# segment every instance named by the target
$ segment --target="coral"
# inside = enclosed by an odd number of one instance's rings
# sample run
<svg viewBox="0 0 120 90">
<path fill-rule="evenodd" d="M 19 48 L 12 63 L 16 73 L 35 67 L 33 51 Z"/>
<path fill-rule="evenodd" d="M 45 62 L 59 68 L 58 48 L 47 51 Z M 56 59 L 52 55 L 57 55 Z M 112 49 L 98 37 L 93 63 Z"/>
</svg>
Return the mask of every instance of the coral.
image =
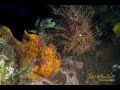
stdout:
<svg viewBox="0 0 120 90">
<path fill-rule="evenodd" d="M 77 68 L 76 63 L 80 63 L 79 64 L 82 62 L 78 62 L 70 59 L 72 58 L 68 57 L 66 58 L 64 58 L 61 64 L 62 64 L 62 65 L 59 72 L 58 71 L 57 75 L 54 76 L 56 77 L 45 78 L 43 77 L 35 79 L 31 82 L 30 81 L 29 85 L 79 85 L 80 84 L 80 80 L 78 79 L 77 74 L 80 75 L 81 75 L 81 73 L 77 73 L 76 70 Z M 79 70 L 82 68 L 78 68 Z M 82 66 L 83 65 L 79 66 L 82 67 Z"/>
<path fill-rule="evenodd" d="M 4 40 L 1 36 L 0 39 L 0 50 L 1 48 L 0 55 L 0 84 L 4 85 L 3 84 L 5 85 L 10 84 L 14 84 L 16 81 L 18 77 L 13 77 L 13 73 L 14 75 L 16 70 L 17 64 L 17 59 L 15 54 L 14 51 L 13 47 L 6 42 L 6 40 Z"/>
<path fill-rule="evenodd" d="M 94 27 L 98 26 L 100 31 L 102 34 L 100 37 L 97 38 L 99 39 L 104 43 L 111 43 L 111 40 L 113 40 L 113 42 L 116 46 L 117 43 L 119 43 L 117 39 L 119 36 L 119 30 L 120 26 L 119 28 L 120 24 L 119 26 L 120 21 L 119 23 L 120 18 L 119 11 L 120 8 L 119 5 L 98 5 L 100 6 L 96 5 L 94 6 L 95 8 L 95 12 L 96 10 L 94 17 L 95 15 L 94 20 L 97 22 L 95 22 L 96 24 L 92 27 L 96 28 Z M 114 36 L 116 35 L 117 37 Z"/>
<path fill-rule="evenodd" d="M 77 73 L 76 72 L 71 70 L 67 71 L 62 70 L 60 71 L 66 75 L 66 81 L 65 85 L 79 85 L 79 82 L 76 76 L 78 75 L 76 75 Z M 71 77 L 71 75 L 72 75 L 72 76 Z"/>
<path fill-rule="evenodd" d="M 50 44 L 49 46 L 44 46 L 43 48 L 40 40 L 42 39 L 37 35 L 35 34 L 29 34 L 25 33 L 23 36 L 24 42 L 19 45 L 16 50 L 16 52 L 20 61 L 20 66 L 22 66 L 22 67 L 28 64 L 33 65 L 34 65 L 35 61 L 36 62 L 38 63 L 36 64 L 28 75 L 31 79 L 35 79 L 33 78 L 37 77 L 37 75 L 45 77 L 47 77 L 51 76 L 51 75 L 53 71 L 53 75 L 57 73 L 58 72 L 60 67 L 60 63 L 56 55 L 54 46 Z"/>
<path fill-rule="evenodd" d="M 8 41 L 6 42 L 11 44 L 10 45 L 14 47 L 14 49 L 19 61 L 19 65 L 20 69 L 21 69 L 27 66 L 33 66 L 33 68 L 32 69 L 28 71 L 28 76 L 30 79 L 34 79 L 38 76 L 48 77 L 56 75 L 56 74 L 59 70 L 60 69 L 60 65 L 61 61 L 60 60 L 57 56 L 56 50 L 54 45 L 52 44 L 47 45 L 41 44 L 44 42 L 41 37 L 36 34 L 30 34 L 25 31 L 24 35 L 23 36 L 23 41 L 21 42 L 17 41 L 12 34 L 9 28 L 8 28 L 4 26 L 3 25 L 0 29 L 1 29 L 0 33 L 1 33 L 3 34 L 4 38 Z M 6 37 L 6 33 L 11 39 L 10 40 Z M 4 28 L 4 32 L 2 33 L 2 31 Z M 10 52 L 11 54 L 11 51 Z"/>
<path fill-rule="evenodd" d="M 64 70 L 62 68 L 60 70 L 61 73 L 60 74 L 59 77 L 56 78 L 54 78 L 55 80 L 52 80 L 47 78 L 41 78 L 36 80 L 36 79 L 32 81 L 31 83 L 29 83 L 29 85 L 79 85 L 79 81 L 77 80 L 76 73 L 75 71 L 72 71 L 72 70 Z M 65 79 L 62 78 L 62 79 L 59 80 L 59 78 L 61 78 L 63 76 L 65 77 Z M 74 74 L 71 76 L 70 74 Z M 59 81 L 61 80 L 62 82 Z M 63 79 L 63 80 L 62 79 Z"/>
<path fill-rule="evenodd" d="M 9 28 L 5 26 L 1 26 L 0 29 L 0 37 L 4 39 L 4 40 L 8 42 L 8 40 L 9 42 L 12 36 L 12 33 L 11 33 Z"/>
<path fill-rule="evenodd" d="M 117 37 L 118 36 L 119 38 L 120 34 L 119 36 L 120 32 L 120 23 L 118 23 L 114 25 L 113 30 Z"/>
<path fill-rule="evenodd" d="M 91 25 L 92 18 L 94 14 L 94 9 L 90 6 L 82 5 L 84 6 L 80 5 L 61 5 L 58 9 L 53 7 L 54 13 L 55 15 L 59 15 L 60 17 L 60 19 L 58 23 L 56 24 L 53 36 L 53 42 L 56 46 L 58 50 L 58 51 L 62 51 L 60 52 L 66 55 L 68 54 L 73 55 L 77 55 L 82 54 L 87 51 L 91 49 L 92 46 L 94 46 L 95 37 L 94 39 L 93 34 L 91 29 L 92 23 Z"/>
<path fill-rule="evenodd" d="M 39 16 L 38 19 L 36 21 L 35 26 L 35 30 L 32 30 L 32 32 L 37 32 L 39 35 L 42 31 L 43 32 L 45 33 L 45 29 L 53 28 L 56 24 L 56 23 L 52 21 L 54 19 L 49 18 L 43 19 L 41 22 Z"/>
<path fill-rule="evenodd" d="M 30 34 L 26 33 L 23 35 L 23 42 L 15 48 L 16 53 L 19 59 L 19 63 L 20 67 L 23 67 L 28 64 L 32 65 L 35 60 L 39 58 L 41 57 L 40 53 L 41 55 L 41 50 L 40 46 L 39 41 L 40 40 L 38 35 L 34 34 Z M 39 53 L 39 57 L 38 56 Z M 37 56 L 38 58 L 36 58 Z"/>
<path fill-rule="evenodd" d="M 56 25 L 56 24 L 52 18 L 48 18 L 41 20 L 40 20 L 39 16 L 38 19 L 37 19 L 35 24 L 35 28 L 31 30 L 28 31 L 31 33 L 35 33 L 39 35 L 42 39 L 43 40 L 42 44 L 45 44 L 43 45 L 48 44 L 53 43 L 51 42 L 52 40 L 52 33 L 51 35 L 52 31 L 52 27 L 53 29 Z"/>
<path fill-rule="evenodd" d="M 52 75 L 53 76 L 57 74 L 57 73 L 60 69 L 60 64 L 61 62 L 59 58 L 55 55 L 56 51 L 53 45 L 51 44 L 48 46 L 44 46 L 43 51 L 43 58 L 44 62 L 42 63 L 38 63 L 40 64 L 36 66 L 31 70 L 33 71 L 29 73 L 30 77 L 31 77 L 35 78 L 36 74 L 40 75 L 41 76 L 48 77 Z"/>
</svg>

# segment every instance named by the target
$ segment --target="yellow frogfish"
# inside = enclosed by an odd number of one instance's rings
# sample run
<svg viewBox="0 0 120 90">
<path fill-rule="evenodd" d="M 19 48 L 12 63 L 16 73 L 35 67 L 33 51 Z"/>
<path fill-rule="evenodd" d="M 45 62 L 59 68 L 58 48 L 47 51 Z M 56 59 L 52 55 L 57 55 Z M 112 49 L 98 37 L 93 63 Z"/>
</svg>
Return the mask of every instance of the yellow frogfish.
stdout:
<svg viewBox="0 0 120 90">
<path fill-rule="evenodd" d="M 56 75 L 57 73 L 60 69 L 61 62 L 60 58 L 58 58 L 55 46 L 52 44 L 46 45 L 42 45 L 42 39 L 39 35 L 35 34 L 30 34 L 26 32 L 23 35 L 23 41 L 21 42 L 14 38 L 14 37 L 11 32 L 11 31 L 8 27 L 4 26 L 1 26 L 0 29 L 0 35 L 5 39 L 13 46 L 14 46 L 16 54 L 19 60 L 19 64 L 20 68 L 25 67 L 27 65 L 33 65 L 33 67 L 28 73 L 28 78 L 33 79 L 34 79 L 40 76 L 44 77 L 48 77 Z"/>
</svg>

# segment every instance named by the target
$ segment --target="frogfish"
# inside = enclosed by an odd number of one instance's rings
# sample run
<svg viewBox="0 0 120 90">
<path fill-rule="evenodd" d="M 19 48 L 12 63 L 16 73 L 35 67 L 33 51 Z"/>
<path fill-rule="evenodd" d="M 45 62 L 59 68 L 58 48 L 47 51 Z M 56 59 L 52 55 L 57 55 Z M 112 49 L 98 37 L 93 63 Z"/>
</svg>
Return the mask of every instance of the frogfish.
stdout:
<svg viewBox="0 0 120 90">
<path fill-rule="evenodd" d="M 33 79 L 35 79 L 40 76 L 43 77 L 48 77 L 56 75 L 59 70 L 60 70 L 61 61 L 59 57 L 57 55 L 56 49 L 54 45 L 53 44 L 43 45 L 42 44 L 43 40 L 42 40 L 41 36 L 40 36 L 36 34 L 31 34 L 25 31 L 22 38 L 22 41 L 18 41 L 13 35 L 11 31 L 8 27 L 4 26 L 1 26 L 0 29 L 0 37 L 4 38 L 8 43 L 14 47 L 14 49 L 19 61 L 19 67 L 21 68 L 26 66 L 27 65 L 33 65 L 33 67 L 28 73 L 28 78 Z"/>
</svg>

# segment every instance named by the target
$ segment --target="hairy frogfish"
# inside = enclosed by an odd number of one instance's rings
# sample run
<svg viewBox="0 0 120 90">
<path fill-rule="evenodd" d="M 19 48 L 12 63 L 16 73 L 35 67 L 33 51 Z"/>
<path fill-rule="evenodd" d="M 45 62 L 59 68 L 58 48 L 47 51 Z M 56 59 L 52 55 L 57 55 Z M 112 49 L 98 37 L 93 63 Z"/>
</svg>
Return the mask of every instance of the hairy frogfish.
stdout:
<svg viewBox="0 0 120 90">
<path fill-rule="evenodd" d="M 21 42 L 14 38 L 14 36 L 13 36 L 11 31 L 8 27 L 4 26 L 1 26 L 0 29 L 0 36 L 3 38 L 15 48 L 15 51 L 19 61 L 19 64 L 20 68 L 25 67 L 27 65 L 33 65 L 32 71 L 31 69 L 28 73 L 28 77 L 31 79 L 34 79 L 40 76 L 44 77 L 48 77 L 56 75 L 57 73 L 60 69 L 61 62 L 60 58 L 58 58 L 55 47 L 53 44 L 46 45 L 42 45 L 42 39 L 39 35 L 35 34 L 30 34 L 26 32 L 24 33 L 22 38 L 24 39 Z"/>
</svg>

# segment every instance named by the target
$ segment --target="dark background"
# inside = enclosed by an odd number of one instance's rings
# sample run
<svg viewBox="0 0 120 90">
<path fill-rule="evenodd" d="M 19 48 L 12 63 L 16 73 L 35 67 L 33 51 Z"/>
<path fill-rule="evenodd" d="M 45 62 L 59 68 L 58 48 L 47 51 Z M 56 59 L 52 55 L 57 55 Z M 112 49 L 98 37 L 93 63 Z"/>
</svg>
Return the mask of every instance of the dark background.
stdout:
<svg viewBox="0 0 120 90">
<path fill-rule="evenodd" d="M 0 5 L 0 24 L 3 25 L 4 25 L 10 28 L 14 36 L 19 40 L 23 39 L 22 38 L 23 33 L 25 29 L 33 29 L 34 27 L 35 22 L 38 17 L 38 15 L 41 19 L 45 18 L 50 17 L 51 14 L 49 5 L 40 5 L 24 4 L 4 4 Z"/>
</svg>

